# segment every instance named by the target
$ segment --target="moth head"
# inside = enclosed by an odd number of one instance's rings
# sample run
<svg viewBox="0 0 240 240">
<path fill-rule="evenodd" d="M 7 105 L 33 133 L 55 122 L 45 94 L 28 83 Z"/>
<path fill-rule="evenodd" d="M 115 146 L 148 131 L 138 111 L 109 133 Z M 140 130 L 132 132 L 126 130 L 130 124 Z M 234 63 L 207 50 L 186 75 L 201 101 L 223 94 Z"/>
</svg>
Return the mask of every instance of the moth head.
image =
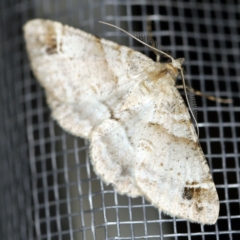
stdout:
<svg viewBox="0 0 240 240">
<path fill-rule="evenodd" d="M 176 68 L 181 69 L 181 67 L 185 59 L 183 58 L 179 58 L 177 59 L 173 59 L 172 62 L 172 66 Z"/>
</svg>

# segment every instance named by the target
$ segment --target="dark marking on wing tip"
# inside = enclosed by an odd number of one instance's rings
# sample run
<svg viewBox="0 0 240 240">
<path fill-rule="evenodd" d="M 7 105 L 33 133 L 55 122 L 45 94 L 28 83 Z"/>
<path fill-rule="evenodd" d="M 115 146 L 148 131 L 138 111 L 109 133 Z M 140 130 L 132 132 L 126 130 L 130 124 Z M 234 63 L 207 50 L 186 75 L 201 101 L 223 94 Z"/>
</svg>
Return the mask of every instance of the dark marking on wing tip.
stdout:
<svg viewBox="0 0 240 240">
<path fill-rule="evenodd" d="M 203 195 L 205 190 L 199 187 L 199 183 L 194 181 L 192 182 L 188 182 L 187 180 L 186 185 L 183 191 L 183 198 L 189 200 L 195 199 L 195 200 L 199 201 L 201 197 L 202 193 Z M 196 186 L 197 184 L 197 188 Z"/>
<path fill-rule="evenodd" d="M 48 41 L 47 39 L 47 44 L 46 53 L 49 55 L 56 54 L 57 52 L 57 44 L 56 39 L 50 39 L 50 37 Z"/>
<path fill-rule="evenodd" d="M 201 203 L 202 203 L 202 201 L 206 196 L 207 193 L 208 195 L 208 190 L 203 188 L 199 187 L 199 183 L 197 182 L 186 182 L 186 185 L 184 189 L 183 188 L 182 198 L 187 200 L 189 201 L 193 200 L 193 203 L 195 208 L 197 212 L 200 212 L 204 210 L 204 208 Z M 197 187 L 194 187 L 194 185 L 197 185 Z"/>
<path fill-rule="evenodd" d="M 184 199 L 191 200 L 193 198 L 193 194 L 194 190 L 193 188 L 185 187 L 183 192 L 182 197 Z"/>
<path fill-rule="evenodd" d="M 44 42 L 44 43 L 46 46 L 46 52 L 49 56 L 50 55 L 57 53 L 57 40 L 56 31 L 54 27 L 55 26 L 50 25 L 48 26 L 47 26 Z"/>
</svg>

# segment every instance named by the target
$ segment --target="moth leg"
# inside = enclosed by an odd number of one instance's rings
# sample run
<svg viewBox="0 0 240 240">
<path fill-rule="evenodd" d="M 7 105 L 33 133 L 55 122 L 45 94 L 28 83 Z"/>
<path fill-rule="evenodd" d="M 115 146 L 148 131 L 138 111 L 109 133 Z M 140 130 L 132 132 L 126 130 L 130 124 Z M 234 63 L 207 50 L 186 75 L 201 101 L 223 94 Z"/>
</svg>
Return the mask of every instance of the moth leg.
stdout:
<svg viewBox="0 0 240 240">
<path fill-rule="evenodd" d="M 226 99 L 220 98 L 213 96 L 205 94 L 190 87 L 186 87 L 187 90 L 193 93 L 198 96 L 204 97 L 211 101 L 220 102 L 218 103 L 228 104 L 232 103 L 232 99 Z M 184 88 L 183 85 L 177 85 L 176 88 L 178 89 L 182 89 Z"/>
<path fill-rule="evenodd" d="M 156 48 L 157 48 L 157 43 L 153 40 L 152 29 L 152 23 L 151 16 L 148 16 L 147 20 L 147 24 L 148 38 L 152 40 L 151 43 L 152 46 Z M 160 62 L 160 56 L 159 52 L 155 51 L 153 49 L 151 50 L 155 53 L 156 57 L 156 62 Z"/>
</svg>

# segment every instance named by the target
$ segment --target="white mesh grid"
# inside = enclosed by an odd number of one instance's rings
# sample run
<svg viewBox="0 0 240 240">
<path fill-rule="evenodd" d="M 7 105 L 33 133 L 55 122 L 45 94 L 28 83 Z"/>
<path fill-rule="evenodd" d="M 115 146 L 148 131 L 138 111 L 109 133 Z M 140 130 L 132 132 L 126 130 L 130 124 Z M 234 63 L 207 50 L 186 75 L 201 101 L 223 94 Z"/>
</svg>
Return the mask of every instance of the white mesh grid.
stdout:
<svg viewBox="0 0 240 240">
<path fill-rule="evenodd" d="M 0 5 L 0 115 L 2 119 L 0 126 L 1 179 L 0 190 L 1 195 L 0 230 L 1 239 L 63 239 L 149 239 L 177 240 L 182 239 L 218 239 L 240 239 L 240 103 L 239 99 L 240 81 L 239 55 L 240 41 L 240 1 L 166 1 L 82 0 L 24 0 L 1 0 Z M 130 198 L 117 194 L 112 187 L 102 183 L 93 171 L 88 152 L 88 143 L 81 139 L 71 136 L 65 132 L 52 120 L 50 111 L 46 104 L 44 92 L 32 75 L 25 50 L 21 27 L 26 21 L 35 18 L 42 18 L 56 20 L 143 52 L 153 57 L 153 53 L 118 30 L 99 24 L 98 20 L 110 22 L 131 32 L 139 32 L 147 36 L 147 21 L 151 18 L 152 34 L 159 43 L 175 57 L 185 57 L 186 76 L 194 88 L 212 96 L 233 98 L 233 104 L 227 105 L 209 101 L 204 98 L 197 97 L 200 143 L 208 160 L 220 200 L 220 213 L 217 225 L 205 226 L 190 223 L 184 220 L 169 217 L 161 213 L 143 198 Z"/>
</svg>

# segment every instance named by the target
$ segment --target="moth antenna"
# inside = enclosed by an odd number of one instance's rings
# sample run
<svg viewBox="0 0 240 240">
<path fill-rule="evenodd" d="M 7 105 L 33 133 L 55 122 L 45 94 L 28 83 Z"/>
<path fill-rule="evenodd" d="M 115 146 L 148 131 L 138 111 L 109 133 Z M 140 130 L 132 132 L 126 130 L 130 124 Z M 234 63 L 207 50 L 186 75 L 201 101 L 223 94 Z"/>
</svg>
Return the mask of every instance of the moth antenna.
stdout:
<svg viewBox="0 0 240 240">
<path fill-rule="evenodd" d="M 193 120 L 196 126 L 197 131 L 197 135 L 199 138 L 199 130 L 198 126 L 197 121 L 193 112 L 190 106 L 190 105 L 187 93 L 186 87 L 185 80 L 183 72 L 183 69 L 181 68 L 178 69 L 180 70 L 183 84 L 183 87 L 187 103 L 187 104 L 189 108 L 189 110 L 193 118 Z"/>
<path fill-rule="evenodd" d="M 130 36 L 139 42 L 153 50 L 154 52 L 158 52 L 164 55 L 172 60 L 173 63 L 174 60 L 175 59 L 168 54 L 156 48 L 151 46 L 152 45 L 147 44 L 136 37 L 123 29 L 119 27 L 112 24 L 111 24 L 104 22 L 100 21 L 98 22 L 115 28 L 118 29 L 123 32 Z"/>
</svg>

